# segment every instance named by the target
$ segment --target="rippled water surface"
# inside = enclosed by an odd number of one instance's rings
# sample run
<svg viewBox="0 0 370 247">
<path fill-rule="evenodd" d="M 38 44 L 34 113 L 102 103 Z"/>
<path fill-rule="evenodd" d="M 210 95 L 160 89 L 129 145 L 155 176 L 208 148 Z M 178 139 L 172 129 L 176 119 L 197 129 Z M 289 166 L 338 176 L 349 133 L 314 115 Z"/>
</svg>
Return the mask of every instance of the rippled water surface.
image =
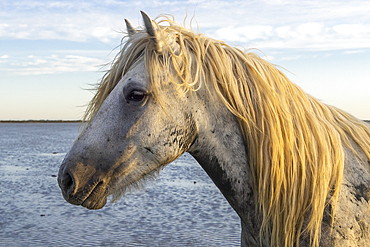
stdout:
<svg viewBox="0 0 370 247">
<path fill-rule="evenodd" d="M 0 124 L 0 246 L 7 246 L 240 246 L 240 225 L 239 218 L 207 175 L 190 155 L 186 154 L 164 168 L 157 180 L 146 186 L 145 190 L 129 194 L 113 204 L 107 204 L 102 210 L 90 211 L 82 207 L 70 205 L 63 199 L 56 178 L 60 164 L 78 134 L 78 124 L 66 123 L 21 123 L 19 124 Z"/>
</svg>

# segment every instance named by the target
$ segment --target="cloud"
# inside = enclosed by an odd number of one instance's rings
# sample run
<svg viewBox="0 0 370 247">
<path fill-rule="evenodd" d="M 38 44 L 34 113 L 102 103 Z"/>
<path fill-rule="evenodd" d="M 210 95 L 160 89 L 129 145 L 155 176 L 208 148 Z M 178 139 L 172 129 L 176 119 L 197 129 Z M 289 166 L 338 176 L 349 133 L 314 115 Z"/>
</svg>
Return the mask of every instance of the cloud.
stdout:
<svg viewBox="0 0 370 247">
<path fill-rule="evenodd" d="M 119 2 L 111 3 L 107 5 L 103 3 L 95 1 L 86 2 L 74 1 L 29 1 L 10 1 L 5 0 L 6 4 L 4 4 L 5 8 L 0 11 L 2 18 L 2 24 L 0 24 L 0 38 L 5 39 L 49 40 L 64 40 L 82 42 L 92 39 L 97 39 L 103 42 L 108 42 L 121 36 L 119 32 L 124 26 L 122 15 L 118 15 L 115 11 L 110 9 L 114 7 L 110 5 L 119 4 Z M 123 4 L 121 1 L 121 9 Z"/>
<path fill-rule="evenodd" d="M 320 33 L 322 30 L 322 24 L 318 23 L 308 22 L 310 23 L 305 23 L 298 26 L 297 28 L 297 32 L 302 35 L 307 36 L 314 36 L 320 34 Z"/>
<path fill-rule="evenodd" d="M 282 26 L 280 27 L 276 27 L 275 30 L 277 37 L 283 38 L 292 37 L 297 37 L 297 33 L 294 31 L 293 31 L 291 26 Z"/>
<path fill-rule="evenodd" d="M 290 56 L 285 56 L 281 58 L 281 60 L 286 61 L 298 60 L 299 59 L 303 57 L 300 55 L 292 55 Z"/>
<path fill-rule="evenodd" d="M 290 3 L 293 1 L 287 0 L 262 0 L 262 2 L 263 2 L 270 5 L 285 5 Z"/>
<path fill-rule="evenodd" d="M 78 72 L 95 71 L 99 71 L 102 67 L 104 65 L 112 59 L 112 57 L 103 56 L 99 58 L 95 57 L 87 56 L 76 54 L 59 55 L 53 54 L 54 55 L 40 56 L 32 55 L 28 56 L 15 58 L 8 66 L 4 68 L 0 68 L 0 71 L 10 72 L 10 73 L 18 75 L 30 75 L 51 74 L 55 74 L 69 72 Z M 102 52 L 94 51 L 93 54 L 104 53 Z"/>
<path fill-rule="evenodd" d="M 370 2 L 358 0 L 350 1 L 331 1 L 261 0 L 252 2 L 235 0 L 228 1 L 212 0 L 164 1 L 119 1 L 113 0 L 81 2 L 69 1 L 17 1 L 5 0 L 5 8 L 0 11 L 3 20 L 0 26 L 0 39 L 47 40 L 65 40 L 79 42 L 88 42 L 95 40 L 117 46 L 122 35 L 119 30 L 125 30 L 123 18 L 128 18 L 136 27 L 141 21 L 139 9 L 144 9 L 150 16 L 154 17 L 162 12 L 173 14 L 177 21 L 181 22 L 187 8 L 190 19 L 194 11 L 197 23 L 202 31 L 208 36 L 246 47 L 281 49 L 323 50 L 342 49 L 361 49 L 370 48 L 370 21 L 368 17 L 370 10 Z"/>
<path fill-rule="evenodd" d="M 0 57 L 1 59 L 5 59 L 9 57 L 8 55 L 4 55 Z"/>
<path fill-rule="evenodd" d="M 370 25 L 356 24 L 343 24 L 339 25 L 336 25 L 333 27 L 334 31 L 341 35 L 354 35 L 369 34 L 370 32 Z"/>
<path fill-rule="evenodd" d="M 318 51 L 325 50 L 352 49 L 361 49 L 370 48 L 370 32 L 365 25 L 355 25 L 345 24 L 332 26 L 324 23 L 308 22 L 297 25 L 281 26 L 249 26 L 233 27 L 217 29 L 211 37 L 213 37 L 230 42 L 234 45 L 263 49 L 287 49 L 314 50 Z"/>
<path fill-rule="evenodd" d="M 234 41 L 247 42 L 251 40 L 259 39 L 263 39 L 267 37 L 271 36 L 272 27 L 270 26 L 257 25 L 253 26 L 248 26 L 233 28 L 235 27 L 223 28 L 216 30 L 215 34 L 216 38 L 218 38 L 230 41 Z"/>
<path fill-rule="evenodd" d="M 76 20 L 66 18 L 62 21 L 62 17 L 57 17 L 53 20 L 58 20 L 57 23 L 51 23 L 47 25 L 36 23 L 38 21 L 33 21 L 29 24 L 11 24 L 5 23 L 0 28 L 0 37 L 8 39 L 17 39 L 40 40 L 51 40 L 55 39 L 82 42 L 92 39 L 97 39 L 103 42 L 109 42 L 113 39 L 119 38 L 123 34 L 121 34 L 112 28 L 110 22 L 107 20 L 100 22 L 100 25 L 91 25 L 93 22 L 90 17 L 83 20 L 74 21 Z"/>
<path fill-rule="evenodd" d="M 349 51 L 344 51 L 344 54 L 354 54 L 363 53 L 366 51 L 364 50 L 347 50 Z"/>
</svg>

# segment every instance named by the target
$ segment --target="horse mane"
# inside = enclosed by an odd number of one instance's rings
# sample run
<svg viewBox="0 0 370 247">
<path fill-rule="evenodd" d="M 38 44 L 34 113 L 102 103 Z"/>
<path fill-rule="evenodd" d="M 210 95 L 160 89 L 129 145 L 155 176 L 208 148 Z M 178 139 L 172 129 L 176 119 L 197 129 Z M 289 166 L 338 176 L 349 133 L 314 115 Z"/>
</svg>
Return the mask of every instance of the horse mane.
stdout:
<svg viewBox="0 0 370 247">
<path fill-rule="evenodd" d="M 111 69 L 105 74 L 97 88 L 97 92 L 88 106 L 84 119 L 88 121 L 92 119 L 110 92 L 138 58 L 144 58 L 148 78 L 156 95 L 160 95 L 159 89 L 163 78 L 163 71 L 167 71 L 167 79 L 175 83 L 185 91 L 197 91 L 203 82 L 206 87 L 214 89 L 218 97 L 238 119 L 247 146 L 248 162 L 252 172 L 251 176 L 258 209 L 262 216 L 260 238 L 272 246 L 298 246 L 302 230 L 310 236 L 312 246 L 319 245 L 324 210 L 329 201 L 334 205 L 332 209 L 333 219 L 343 174 L 345 158 L 345 147 L 356 153 L 351 144 L 351 139 L 355 142 L 370 160 L 370 131 L 365 123 L 339 109 L 322 103 L 295 85 L 279 70 L 272 64 L 253 53 L 232 47 L 221 41 L 212 39 L 181 26 L 167 16 L 163 16 L 156 22 L 163 38 L 173 37 L 180 49 L 176 52 L 168 41 L 161 53 L 156 52 L 154 42 L 149 37 L 144 29 L 139 29 L 137 33 L 126 38 L 122 44 L 122 48 L 112 63 Z"/>
</svg>

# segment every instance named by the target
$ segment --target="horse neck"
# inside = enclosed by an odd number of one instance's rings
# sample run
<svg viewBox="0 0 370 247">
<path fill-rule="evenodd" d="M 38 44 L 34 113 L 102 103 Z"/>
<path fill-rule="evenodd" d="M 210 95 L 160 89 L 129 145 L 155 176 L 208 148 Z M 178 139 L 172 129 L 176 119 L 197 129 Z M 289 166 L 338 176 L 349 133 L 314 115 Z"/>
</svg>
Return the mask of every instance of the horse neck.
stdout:
<svg viewBox="0 0 370 247">
<path fill-rule="evenodd" d="M 217 96 L 211 97 L 209 93 L 198 90 L 196 100 L 192 104 L 196 106 L 195 115 L 198 131 L 196 139 L 188 151 L 198 162 L 206 172 L 225 197 L 229 203 L 239 215 L 242 219 L 248 207 L 252 207 L 253 212 L 255 209 L 253 194 L 251 185 L 249 165 L 247 163 L 246 145 L 243 139 L 239 124 L 236 118 L 227 108 L 223 103 L 217 101 Z"/>
</svg>

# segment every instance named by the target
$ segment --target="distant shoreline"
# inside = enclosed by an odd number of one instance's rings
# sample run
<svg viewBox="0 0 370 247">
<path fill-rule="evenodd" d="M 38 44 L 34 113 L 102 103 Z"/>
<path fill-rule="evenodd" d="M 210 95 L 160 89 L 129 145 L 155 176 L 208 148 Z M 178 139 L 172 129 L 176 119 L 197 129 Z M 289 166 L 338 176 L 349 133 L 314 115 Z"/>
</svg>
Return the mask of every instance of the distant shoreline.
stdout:
<svg viewBox="0 0 370 247">
<path fill-rule="evenodd" d="M 0 120 L 0 124 L 3 123 L 82 123 L 82 120 Z"/>
<path fill-rule="evenodd" d="M 0 124 L 3 123 L 82 123 L 82 120 L 0 120 Z M 370 124 L 370 120 L 362 120 L 364 121 Z"/>
</svg>

